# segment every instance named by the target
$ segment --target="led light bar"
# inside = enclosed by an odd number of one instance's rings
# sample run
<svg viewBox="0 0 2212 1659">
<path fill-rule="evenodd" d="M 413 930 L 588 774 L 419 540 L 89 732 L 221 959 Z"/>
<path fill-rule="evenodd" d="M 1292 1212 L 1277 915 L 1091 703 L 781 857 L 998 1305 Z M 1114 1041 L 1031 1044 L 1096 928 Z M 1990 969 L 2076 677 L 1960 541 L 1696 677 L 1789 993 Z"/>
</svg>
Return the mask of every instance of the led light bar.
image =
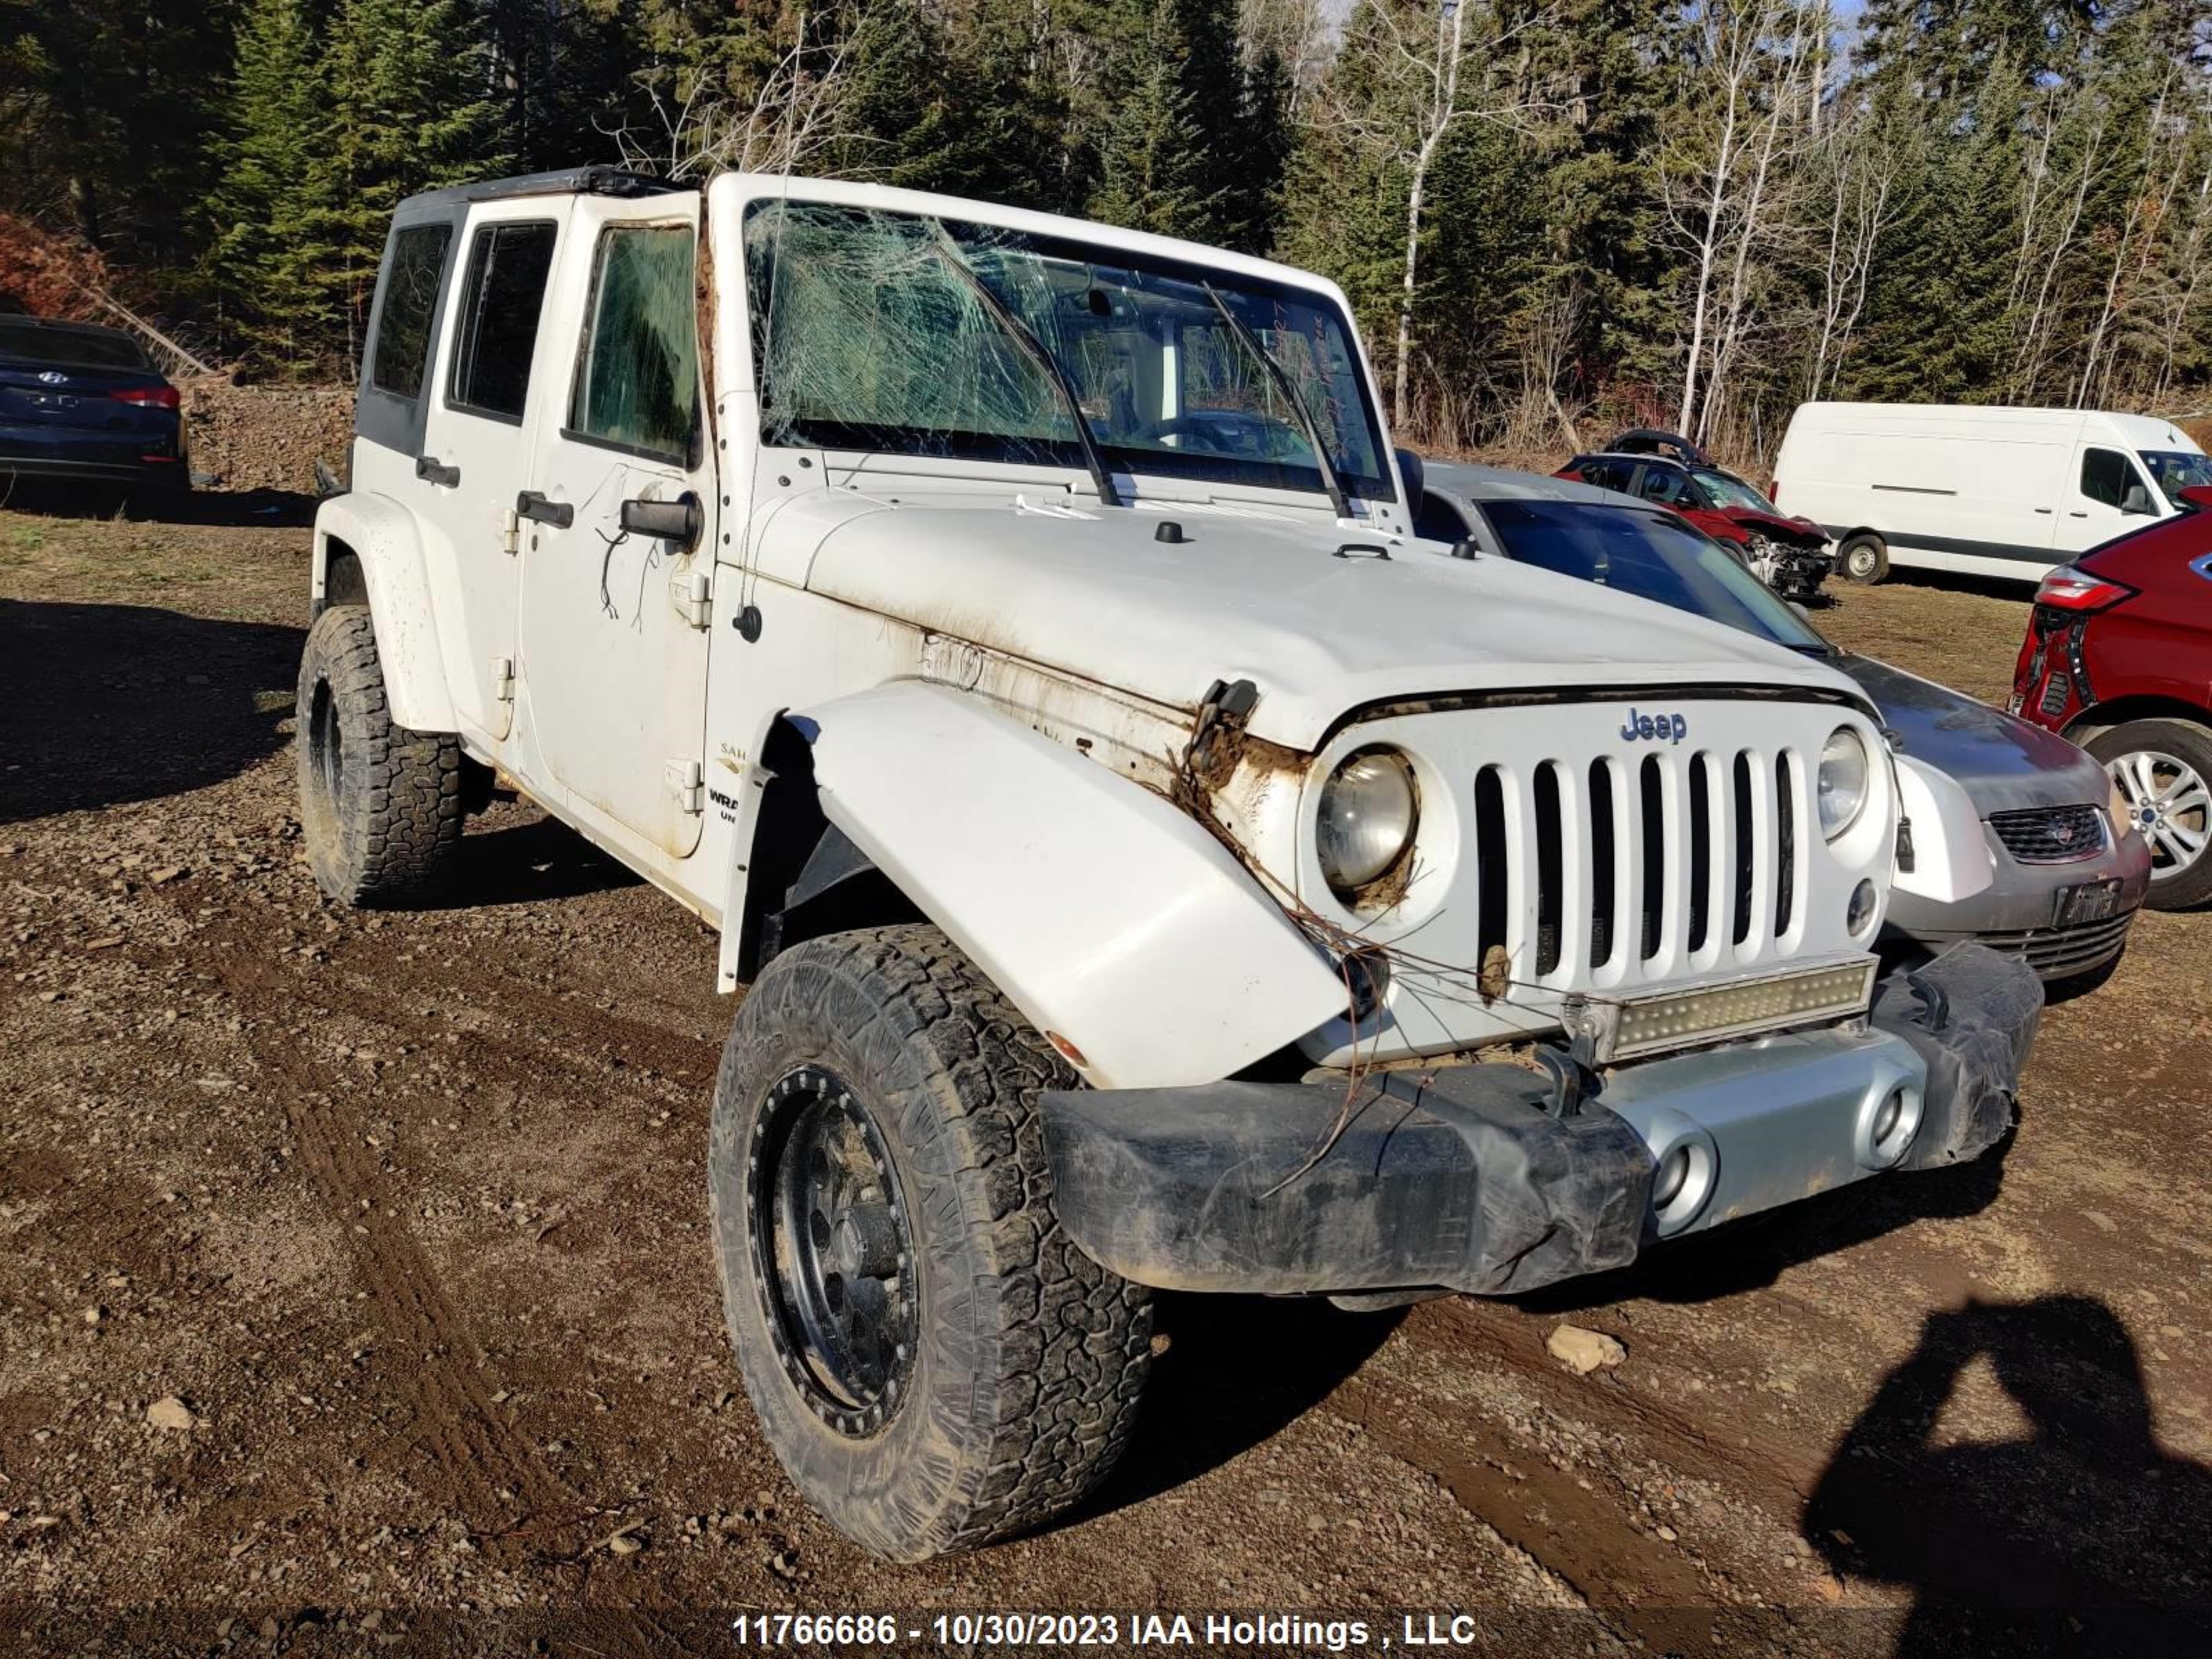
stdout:
<svg viewBox="0 0 2212 1659">
<path fill-rule="evenodd" d="M 1596 1043 L 1598 1063 L 1613 1063 L 1669 1050 L 1859 1015 L 1868 1009 L 1877 964 L 1871 956 L 1834 965 L 1626 999 L 1605 1011 Z"/>
</svg>

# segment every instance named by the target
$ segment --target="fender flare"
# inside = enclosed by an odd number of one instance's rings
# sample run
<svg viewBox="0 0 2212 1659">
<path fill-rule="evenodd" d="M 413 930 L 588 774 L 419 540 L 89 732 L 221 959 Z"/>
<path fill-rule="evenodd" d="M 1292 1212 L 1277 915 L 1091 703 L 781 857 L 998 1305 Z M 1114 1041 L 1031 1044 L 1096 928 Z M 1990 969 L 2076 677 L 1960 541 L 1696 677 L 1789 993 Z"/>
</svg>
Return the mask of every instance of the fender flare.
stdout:
<svg viewBox="0 0 2212 1659">
<path fill-rule="evenodd" d="M 1164 799 L 1077 751 L 1016 723 L 971 696 L 932 683 L 898 681 L 787 716 L 810 745 L 820 810 L 995 982 L 1098 1088 L 1163 1087 L 1218 1081 L 1344 1013 L 1346 990 L 1332 965 L 1216 837 Z"/>
<path fill-rule="evenodd" d="M 1979 812 L 1963 787 L 1948 775 L 1909 755 L 1895 757 L 1899 793 L 1899 811 L 1911 824 L 1913 869 L 1896 872 L 1894 886 L 1902 892 L 1936 903 L 1954 903 L 1986 890 L 1994 882 L 1995 867 Z"/>
<path fill-rule="evenodd" d="M 452 732 L 459 726 L 446 676 L 424 556 L 411 517 L 404 508 L 384 495 L 356 492 L 325 499 L 319 507 L 315 520 L 312 597 L 318 615 L 328 599 L 333 544 L 355 557 L 366 586 L 392 719 L 395 724 L 419 732 Z"/>
</svg>

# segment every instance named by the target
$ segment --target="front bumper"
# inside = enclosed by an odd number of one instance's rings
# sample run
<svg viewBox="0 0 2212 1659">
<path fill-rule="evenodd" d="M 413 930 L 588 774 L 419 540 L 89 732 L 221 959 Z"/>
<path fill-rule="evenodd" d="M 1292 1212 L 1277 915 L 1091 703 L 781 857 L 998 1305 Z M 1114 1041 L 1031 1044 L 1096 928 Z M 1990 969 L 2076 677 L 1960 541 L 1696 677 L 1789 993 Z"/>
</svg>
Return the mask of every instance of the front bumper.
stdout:
<svg viewBox="0 0 2212 1659">
<path fill-rule="evenodd" d="M 2133 921 L 2148 891 L 2151 862 L 2148 844 L 2136 834 L 2118 836 L 2092 858 L 2058 863 L 2025 863 L 2014 860 L 1993 836 L 1989 836 L 1996 874 L 1990 888 L 1969 898 L 1943 904 L 1894 890 L 1885 921 L 1886 939 L 1910 940 L 1934 951 L 1972 941 L 2025 961 L 2045 981 L 2066 980 L 2101 967 L 2124 951 Z M 2118 902 L 2112 916 L 2063 927 L 2055 924 L 2059 896 L 2067 889 L 2107 881 L 2118 882 Z"/>
<path fill-rule="evenodd" d="M 1643 1248 L 1893 1169 L 1920 1170 L 1975 1158 L 2003 1137 L 2043 1003 L 2039 981 L 2021 963 L 1972 945 L 1880 983 L 1867 1028 L 1797 1033 L 1618 1068 L 1576 1109 L 1547 1074 L 1500 1063 L 1371 1073 L 1358 1082 L 1219 1083 L 1188 1088 L 1047 1093 L 1043 1116 L 1059 1220 L 1085 1252 L 1123 1277 L 1161 1289 L 1346 1295 L 1438 1288 L 1472 1293 L 1516 1292 L 1631 1262 Z M 1654 1208 L 1654 1174 L 1687 1165 L 1683 1196 Z"/>
</svg>

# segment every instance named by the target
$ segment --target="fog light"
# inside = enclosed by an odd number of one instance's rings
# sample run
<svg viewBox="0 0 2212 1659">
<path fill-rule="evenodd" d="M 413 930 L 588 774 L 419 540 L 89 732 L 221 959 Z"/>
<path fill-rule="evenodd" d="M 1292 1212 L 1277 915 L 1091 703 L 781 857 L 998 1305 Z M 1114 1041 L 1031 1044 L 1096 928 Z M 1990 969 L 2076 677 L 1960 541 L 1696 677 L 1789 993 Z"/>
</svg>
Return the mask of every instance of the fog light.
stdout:
<svg viewBox="0 0 2212 1659">
<path fill-rule="evenodd" d="M 1905 1099 L 1902 1090 L 1892 1091 L 1878 1109 L 1873 1125 L 1873 1139 L 1877 1147 L 1886 1143 L 1893 1133 L 1904 1113 Z"/>
<path fill-rule="evenodd" d="M 1885 1089 L 1879 1098 L 1861 1108 L 1855 1151 L 1863 1168 L 1886 1170 L 1903 1160 L 1916 1139 L 1923 1118 L 1923 1106 L 1922 1092 L 1913 1083 L 1896 1083 Z"/>
<path fill-rule="evenodd" d="M 1871 925 L 1877 905 L 1877 892 L 1870 880 L 1862 879 L 1852 890 L 1847 908 L 1847 930 L 1854 937 L 1863 933 Z"/>
</svg>

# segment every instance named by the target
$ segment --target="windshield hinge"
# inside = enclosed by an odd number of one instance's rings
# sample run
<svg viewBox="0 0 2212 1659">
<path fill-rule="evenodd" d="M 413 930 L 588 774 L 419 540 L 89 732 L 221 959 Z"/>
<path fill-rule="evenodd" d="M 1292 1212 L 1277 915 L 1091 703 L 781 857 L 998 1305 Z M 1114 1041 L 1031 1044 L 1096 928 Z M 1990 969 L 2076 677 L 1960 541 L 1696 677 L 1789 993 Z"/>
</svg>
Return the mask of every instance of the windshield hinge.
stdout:
<svg viewBox="0 0 2212 1659">
<path fill-rule="evenodd" d="M 501 550 L 508 556 L 516 555 L 520 552 L 520 523 L 519 514 L 510 507 L 503 512 L 501 516 Z"/>
<path fill-rule="evenodd" d="M 496 654 L 490 659 L 490 676 L 495 702 L 511 702 L 514 695 L 514 672 L 513 658 Z"/>
</svg>

